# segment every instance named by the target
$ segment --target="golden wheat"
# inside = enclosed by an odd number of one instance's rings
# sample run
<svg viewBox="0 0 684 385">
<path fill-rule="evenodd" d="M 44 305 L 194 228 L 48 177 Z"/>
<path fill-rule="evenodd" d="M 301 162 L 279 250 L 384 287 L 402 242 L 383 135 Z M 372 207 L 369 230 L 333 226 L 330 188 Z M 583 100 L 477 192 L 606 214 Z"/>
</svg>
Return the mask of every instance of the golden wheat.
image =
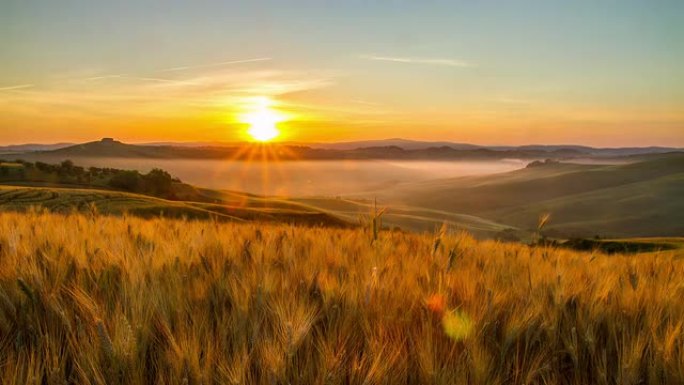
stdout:
<svg viewBox="0 0 684 385">
<path fill-rule="evenodd" d="M 96 213 L 61 215 L 32 211 L 24 214 L 0 213 L 0 384 L 443 384 L 575 384 L 684 383 L 684 263 L 673 252 L 633 256 L 603 256 L 552 248 L 477 241 L 463 233 L 451 234 L 443 228 L 437 235 L 378 232 L 369 229 L 336 229 L 101 216 Z"/>
</svg>

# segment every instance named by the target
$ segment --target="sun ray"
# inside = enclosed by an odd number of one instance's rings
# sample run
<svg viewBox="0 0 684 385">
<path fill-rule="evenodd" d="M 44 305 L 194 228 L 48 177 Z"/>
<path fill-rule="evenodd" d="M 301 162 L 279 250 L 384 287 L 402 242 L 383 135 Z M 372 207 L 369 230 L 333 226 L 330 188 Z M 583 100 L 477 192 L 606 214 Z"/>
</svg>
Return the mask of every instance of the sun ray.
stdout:
<svg viewBox="0 0 684 385">
<path fill-rule="evenodd" d="M 299 151 L 288 145 L 274 142 L 286 127 L 278 124 L 292 119 L 293 115 L 276 109 L 276 102 L 267 97 L 252 97 L 245 100 L 242 109 L 243 113 L 237 116 L 235 121 L 244 125 L 243 137 L 246 141 L 235 147 L 228 160 L 240 162 L 244 167 L 238 171 L 238 181 L 248 179 L 248 173 L 258 172 L 261 184 L 260 188 L 262 195 L 270 195 L 276 190 L 271 190 L 271 187 L 278 186 L 279 182 L 286 179 L 287 175 L 284 171 L 282 161 L 297 160 L 300 156 Z M 288 195 L 287 191 L 280 189 L 275 194 L 279 195 Z M 258 168 L 252 168 L 255 164 Z"/>
</svg>

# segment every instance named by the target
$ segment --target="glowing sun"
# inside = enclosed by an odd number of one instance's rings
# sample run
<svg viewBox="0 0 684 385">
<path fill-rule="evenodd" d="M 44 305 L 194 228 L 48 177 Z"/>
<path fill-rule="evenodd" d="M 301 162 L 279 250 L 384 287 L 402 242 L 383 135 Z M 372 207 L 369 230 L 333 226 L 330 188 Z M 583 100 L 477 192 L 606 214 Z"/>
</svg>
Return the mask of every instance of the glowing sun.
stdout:
<svg viewBox="0 0 684 385">
<path fill-rule="evenodd" d="M 251 111 L 242 116 L 242 121 L 248 124 L 249 126 L 247 133 L 250 137 L 256 141 L 265 142 L 275 139 L 280 133 L 277 127 L 278 123 L 284 120 L 283 116 L 270 108 L 268 100 L 265 100 L 260 103 Z"/>
</svg>

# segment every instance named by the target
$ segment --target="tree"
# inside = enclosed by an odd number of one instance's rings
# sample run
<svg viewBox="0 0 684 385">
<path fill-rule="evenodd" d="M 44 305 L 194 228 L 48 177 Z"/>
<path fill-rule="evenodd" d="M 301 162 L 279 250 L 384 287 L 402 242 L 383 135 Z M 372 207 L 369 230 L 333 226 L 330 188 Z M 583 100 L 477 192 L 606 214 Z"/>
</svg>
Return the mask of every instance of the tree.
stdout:
<svg viewBox="0 0 684 385">
<path fill-rule="evenodd" d="M 67 159 L 61 162 L 60 165 L 62 169 L 69 171 L 72 169 L 73 169 L 74 165 L 73 161 Z"/>
<path fill-rule="evenodd" d="M 120 189 L 131 192 L 141 192 L 143 185 L 143 181 L 140 175 L 137 171 L 121 171 L 117 173 L 109 180 L 108 185 L 111 187 Z"/>
<path fill-rule="evenodd" d="M 37 161 L 35 164 L 36 168 L 41 171 L 44 172 L 49 173 L 53 171 L 53 166 L 43 162 Z"/>
<path fill-rule="evenodd" d="M 171 175 L 167 172 L 161 169 L 155 168 L 147 174 L 143 176 L 145 187 L 145 191 L 153 195 L 158 196 L 165 197 L 170 195 L 173 181 Z"/>
</svg>

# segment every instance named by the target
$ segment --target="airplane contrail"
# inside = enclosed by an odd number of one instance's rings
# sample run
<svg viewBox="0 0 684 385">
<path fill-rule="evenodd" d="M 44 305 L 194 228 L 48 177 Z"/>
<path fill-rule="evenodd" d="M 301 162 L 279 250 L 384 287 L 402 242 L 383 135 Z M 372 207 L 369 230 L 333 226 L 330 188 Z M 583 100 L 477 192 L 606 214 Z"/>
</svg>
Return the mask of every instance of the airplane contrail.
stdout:
<svg viewBox="0 0 684 385">
<path fill-rule="evenodd" d="M 128 79 L 153 82 L 161 83 L 174 84 L 200 85 L 201 84 L 196 82 L 185 80 L 178 80 L 161 78 L 147 77 L 134 76 L 122 75 L 121 78 Z"/>
<path fill-rule="evenodd" d="M 397 63 L 420 64 L 444 66 L 461 67 L 473 67 L 473 64 L 460 60 L 454 59 L 432 58 L 399 57 L 389 56 L 367 55 L 360 55 L 361 58 L 370 60 L 379 61 L 393 62 Z"/>
<path fill-rule="evenodd" d="M 109 79 L 120 78 L 127 76 L 122 74 L 118 74 L 116 75 L 109 75 L 97 76 L 83 79 L 83 80 L 88 81 L 93 81 Z"/>
<path fill-rule="evenodd" d="M 221 62 L 209 64 L 189 66 L 183 66 L 164 69 L 160 70 L 160 72 L 168 72 L 181 71 L 193 69 L 204 68 L 218 67 L 220 66 L 238 64 L 256 62 L 265 61 L 269 61 L 273 59 L 269 57 L 265 57 L 263 58 L 258 58 L 239 60 Z"/>
<path fill-rule="evenodd" d="M 23 89 L 34 87 L 34 84 L 22 84 L 20 85 L 8 86 L 4 87 L 0 87 L 0 91 L 7 91 Z"/>
</svg>

